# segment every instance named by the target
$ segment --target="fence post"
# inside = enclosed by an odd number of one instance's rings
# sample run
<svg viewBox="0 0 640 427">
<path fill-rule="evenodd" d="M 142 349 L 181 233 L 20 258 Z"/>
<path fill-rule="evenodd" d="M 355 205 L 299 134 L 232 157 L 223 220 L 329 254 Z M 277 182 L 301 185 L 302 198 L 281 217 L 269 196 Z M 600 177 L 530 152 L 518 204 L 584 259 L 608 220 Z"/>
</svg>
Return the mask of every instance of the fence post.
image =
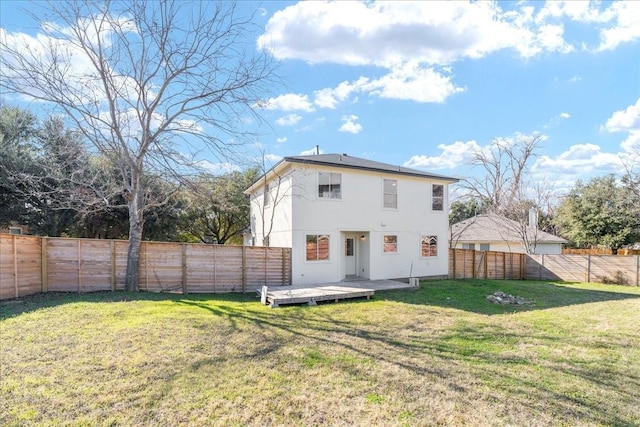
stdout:
<svg viewBox="0 0 640 427">
<path fill-rule="evenodd" d="M 476 277 L 476 253 L 474 249 L 472 252 L 472 267 L 473 265 L 472 272 L 472 279 L 475 279 Z"/>
<path fill-rule="evenodd" d="M 81 240 L 77 238 L 77 251 L 78 273 L 78 292 L 81 293 L 82 291 L 82 269 L 81 250 L 82 252 L 81 244 Z"/>
<path fill-rule="evenodd" d="M 452 272 L 452 277 L 455 281 L 456 277 L 456 270 L 457 266 L 456 257 L 456 252 L 455 248 L 451 248 L 453 249 L 450 249 L 452 255 L 451 257 L 453 265 Z"/>
<path fill-rule="evenodd" d="M 182 293 L 185 294 L 187 293 L 187 247 L 186 243 L 182 243 Z"/>
<path fill-rule="evenodd" d="M 640 286 L 640 255 L 636 255 L 636 286 Z"/>
<path fill-rule="evenodd" d="M 488 257 L 489 253 L 485 251 L 482 255 L 484 256 L 484 278 L 487 279 L 488 279 Z"/>
<path fill-rule="evenodd" d="M 16 241 L 17 239 L 16 235 L 12 235 L 13 255 L 13 264 L 14 276 L 15 298 L 19 298 L 18 275 L 17 249 L 17 245 Z"/>
<path fill-rule="evenodd" d="M 506 253 L 504 252 L 502 252 L 502 258 L 503 265 L 502 278 L 503 280 L 506 279 Z"/>
<path fill-rule="evenodd" d="M 243 293 L 246 293 L 246 246 L 243 245 L 242 248 L 242 289 Z"/>
<path fill-rule="evenodd" d="M 112 292 L 116 290 L 116 255 L 115 240 L 111 240 L 110 243 L 111 257 L 110 262 L 111 260 L 111 271 L 110 278 L 111 290 Z"/>
<path fill-rule="evenodd" d="M 48 279 L 47 248 L 48 242 L 47 237 L 40 237 L 41 245 L 41 276 L 42 292 L 44 293 L 48 292 Z"/>
<path fill-rule="evenodd" d="M 587 259 L 586 278 L 586 282 L 589 283 L 590 283 L 591 270 L 591 255 L 589 254 L 587 254 Z"/>
<path fill-rule="evenodd" d="M 282 279 L 281 284 L 283 287 L 286 283 L 286 249 L 283 247 L 281 251 L 282 263 Z"/>
</svg>

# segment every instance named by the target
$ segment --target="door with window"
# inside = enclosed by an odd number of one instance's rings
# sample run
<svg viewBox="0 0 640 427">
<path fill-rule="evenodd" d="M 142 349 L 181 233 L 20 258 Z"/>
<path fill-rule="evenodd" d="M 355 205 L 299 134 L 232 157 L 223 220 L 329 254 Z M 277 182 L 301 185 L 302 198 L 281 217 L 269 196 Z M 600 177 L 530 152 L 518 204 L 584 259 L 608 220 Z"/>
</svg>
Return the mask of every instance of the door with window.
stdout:
<svg viewBox="0 0 640 427">
<path fill-rule="evenodd" d="M 345 270 L 345 276 L 352 276 L 356 275 L 356 238 L 353 236 L 345 236 L 344 250 Z"/>
</svg>

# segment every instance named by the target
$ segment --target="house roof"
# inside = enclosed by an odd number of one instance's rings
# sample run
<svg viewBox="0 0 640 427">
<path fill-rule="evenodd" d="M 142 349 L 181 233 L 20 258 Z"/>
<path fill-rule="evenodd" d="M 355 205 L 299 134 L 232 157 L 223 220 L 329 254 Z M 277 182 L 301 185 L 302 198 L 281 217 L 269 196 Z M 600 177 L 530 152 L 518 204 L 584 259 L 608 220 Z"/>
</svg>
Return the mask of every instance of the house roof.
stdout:
<svg viewBox="0 0 640 427">
<path fill-rule="evenodd" d="M 323 166 L 327 166 L 370 171 L 392 174 L 436 179 L 446 181 L 453 183 L 459 181 L 459 179 L 451 177 L 418 170 L 396 165 L 388 164 L 355 157 L 344 154 L 320 154 L 318 155 L 293 156 L 285 157 L 256 181 L 245 193 L 251 192 L 259 183 L 264 182 L 265 175 L 269 176 L 274 171 L 281 168 L 288 163 L 294 163 Z"/>
<path fill-rule="evenodd" d="M 476 216 L 452 225 L 451 230 L 454 240 L 460 242 L 504 241 L 513 242 L 522 242 L 521 225 L 517 222 L 495 214 L 487 214 Z M 567 243 L 567 240 L 529 226 L 525 226 L 526 231 L 530 241 L 536 240 L 539 243 Z"/>
</svg>

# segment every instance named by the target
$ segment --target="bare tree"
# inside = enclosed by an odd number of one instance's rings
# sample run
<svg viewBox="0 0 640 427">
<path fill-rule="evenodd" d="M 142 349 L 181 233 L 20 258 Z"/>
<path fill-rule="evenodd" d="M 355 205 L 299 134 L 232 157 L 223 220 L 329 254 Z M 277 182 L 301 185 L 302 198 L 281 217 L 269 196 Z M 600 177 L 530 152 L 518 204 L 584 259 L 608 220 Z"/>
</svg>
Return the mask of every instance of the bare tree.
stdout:
<svg viewBox="0 0 640 427">
<path fill-rule="evenodd" d="M 47 18 L 33 17 L 41 22 L 40 34 L 37 38 L 3 31 L 0 37 L 0 87 L 6 91 L 53 105 L 64 114 L 95 148 L 118 168 L 120 189 L 126 200 L 129 214 L 129 249 L 125 286 L 127 290 L 138 290 L 139 251 L 144 222 L 143 211 L 150 203 L 143 180 L 144 172 L 151 172 L 179 182 L 193 165 L 197 149 L 205 146 L 221 159 L 227 158 L 249 135 L 247 127 L 248 118 L 260 119 L 253 108 L 264 98 L 262 91 L 276 81 L 273 64 L 266 53 L 258 51 L 251 35 L 253 15 L 243 14 L 233 2 L 146 1 L 134 0 L 129 2 L 75 0 L 62 2 L 50 1 L 46 7 Z"/>
<path fill-rule="evenodd" d="M 475 153 L 471 162 L 473 166 L 480 169 L 480 174 L 463 180 L 460 185 L 467 197 L 478 199 L 486 212 L 509 218 L 512 222 L 504 222 L 503 226 L 508 227 L 504 234 L 519 236 L 525 249 L 530 253 L 535 252 L 538 239 L 539 229 L 537 221 L 541 209 L 549 205 L 551 198 L 551 186 L 547 183 L 533 183 L 529 175 L 529 168 L 543 139 L 542 135 L 535 133 L 531 135 L 518 135 L 510 139 L 495 139 L 489 148 Z"/>
<path fill-rule="evenodd" d="M 523 194 L 526 190 L 526 183 L 528 168 L 532 159 L 535 157 L 537 148 L 543 140 L 541 134 L 534 134 L 529 136 L 519 135 L 512 139 L 495 139 L 489 149 L 477 151 L 472 157 L 471 165 L 481 170 L 480 175 L 464 179 L 459 186 L 466 191 L 466 196 L 478 199 L 483 207 L 489 211 L 498 212 L 510 206 L 521 199 Z"/>
</svg>

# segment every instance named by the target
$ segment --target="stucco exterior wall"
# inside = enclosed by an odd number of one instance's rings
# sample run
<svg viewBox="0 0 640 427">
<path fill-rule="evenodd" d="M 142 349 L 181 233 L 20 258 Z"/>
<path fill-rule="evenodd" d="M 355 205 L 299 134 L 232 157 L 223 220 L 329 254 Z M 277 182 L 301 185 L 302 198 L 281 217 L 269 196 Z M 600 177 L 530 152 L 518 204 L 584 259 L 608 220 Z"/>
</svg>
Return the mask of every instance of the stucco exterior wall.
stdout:
<svg viewBox="0 0 640 427">
<path fill-rule="evenodd" d="M 325 166 L 294 165 L 287 174 L 290 179 L 290 196 L 285 203 L 275 204 L 277 221 L 275 221 L 270 241 L 271 246 L 292 246 L 292 276 L 294 284 L 305 284 L 336 282 L 345 278 L 345 237 L 354 237 L 358 259 L 356 275 L 374 280 L 387 278 L 435 276 L 448 274 L 448 242 L 447 238 L 448 222 L 448 182 L 409 176 Z M 341 199 L 322 198 L 318 196 L 318 171 L 341 173 Z M 306 235 L 329 235 L 329 260 L 307 261 L 306 256 Z M 383 207 L 383 179 L 397 180 L 397 209 Z M 438 237 L 437 256 L 421 257 L 421 239 L 422 235 Z M 432 211 L 431 184 L 442 184 L 444 188 L 444 210 Z M 397 235 L 397 253 L 383 253 L 383 240 L 385 235 Z M 260 199 L 260 195 L 252 205 L 252 217 L 259 218 Z M 256 221 L 256 236 L 261 234 L 261 221 Z"/>
</svg>

